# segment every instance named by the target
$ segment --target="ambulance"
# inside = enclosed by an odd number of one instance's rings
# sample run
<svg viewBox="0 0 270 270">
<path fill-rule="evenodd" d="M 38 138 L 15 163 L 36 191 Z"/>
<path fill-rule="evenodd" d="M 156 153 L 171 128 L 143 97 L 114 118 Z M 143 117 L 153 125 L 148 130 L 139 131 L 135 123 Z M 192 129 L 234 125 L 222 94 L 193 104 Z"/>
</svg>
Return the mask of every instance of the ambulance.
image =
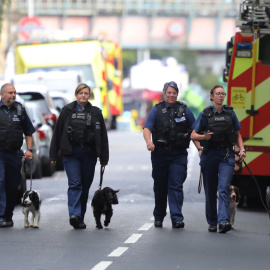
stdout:
<svg viewBox="0 0 270 270">
<path fill-rule="evenodd" d="M 111 81 L 107 76 L 105 52 L 103 46 L 103 42 L 96 38 L 89 38 L 85 39 L 76 39 L 60 41 L 35 41 L 24 43 L 17 43 L 15 46 L 15 64 L 16 74 L 32 73 L 37 72 L 66 71 L 75 71 L 79 73 L 82 78 L 84 78 L 84 82 L 91 87 L 92 91 L 90 102 L 101 109 L 107 126 L 109 129 L 112 125 L 113 113 L 109 101 L 109 93 L 114 91 Z M 116 101 L 122 103 L 120 98 Z"/>
<path fill-rule="evenodd" d="M 231 40 L 227 43 L 226 56 L 226 67 L 223 75 L 224 81 L 228 82 L 227 99 L 227 104 L 233 107 L 240 122 L 241 126 L 240 132 L 242 136 L 247 156 L 246 160 L 247 168 L 244 163 L 240 163 L 236 154 L 236 162 L 235 171 L 232 184 L 239 187 L 242 197 L 247 197 L 247 203 L 251 205 L 258 201 L 260 194 L 257 190 L 257 186 L 248 169 L 249 168 L 257 181 L 263 200 L 265 197 L 267 187 L 270 186 L 270 0 L 249 0 L 240 4 L 239 20 L 237 21 L 237 25 L 240 29 Z M 237 152 L 241 149 L 236 145 L 234 150 Z"/>
</svg>

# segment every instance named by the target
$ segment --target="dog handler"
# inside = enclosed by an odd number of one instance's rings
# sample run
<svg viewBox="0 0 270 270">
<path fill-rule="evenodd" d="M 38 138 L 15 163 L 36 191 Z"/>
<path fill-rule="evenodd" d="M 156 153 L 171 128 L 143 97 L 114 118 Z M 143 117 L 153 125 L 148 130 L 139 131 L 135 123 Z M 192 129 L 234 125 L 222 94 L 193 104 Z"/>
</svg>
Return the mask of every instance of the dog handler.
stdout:
<svg viewBox="0 0 270 270">
<path fill-rule="evenodd" d="M 31 121 L 28 116 L 25 109 L 21 103 L 15 101 L 16 97 L 16 90 L 12 84 L 6 83 L 1 88 L 0 115 L 0 228 L 11 227 L 14 225 L 12 218 L 19 186 L 22 180 L 21 171 L 22 161 L 22 157 L 28 159 L 32 159 L 32 146 L 33 140 L 32 135 L 35 131 Z M 23 142 L 23 133 L 25 137 L 27 148 L 25 154 L 21 149 Z"/>
<path fill-rule="evenodd" d="M 167 196 L 169 203 L 171 220 L 173 228 L 184 228 L 182 209 L 183 201 L 184 197 L 183 192 L 183 184 L 187 175 L 187 151 L 190 141 L 190 135 L 195 118 L 189 108 L 184 103 L 176 101 L 179 91 L 176 83 L 172 81 L 165 84 L 163 89 L 165 101 L 158 103 L 150 112 L 143 130 L 143 135 L 146 142 L 148 151 L 151 151 L 152 171 L 152 176 L 154 180 L 154 185 L 155 205 L 153 213 L 155 218 L 154 227 L 163 227 L 163 220 L 166 215 L 167 201 Z"/>
<path fill-rule="evenodd" d="M 95 168 L 98 156 L 102 166 L 106 166 L 109 159 L 109 152 L 107 132 L 101 110 L 97 107 L 93 106 L 89 101 L 91 93 L 91 88 L 87 85 L 82 83 L 77 86 L 75 93 L 76 101 L 70 103 L 63 108 L 54 130 L 50 148 L 50 155 L 51 163 L 55 165 L 56 163 L 58 152 L 63 156 L 63 161 L 68 179 L 68 205 L 70 221 L 70 225 L 77 229 L 85 229 L 84 217 L 86 210 L 89 191 L 91 185 L 94 177 Z"/>
<path fill-rule="evenodd" d="M 219 225 L 219 233 L 225 233 L 231 230 L 229 204 L 229 186 L 231 182 L 235 165 L 235 159 L 233 149 L 234 142 L 238 142 L 240 149 L 240 161 L 245 160 L 246 156 L 244 146 L 241 135 L 239 131 L 241 126 L 232 107 L 223 104 L 226 93 L 221 85 L 214 85 L 210 91 L 210 99 L 213 103 L 213 105 L 206 108 L 201 112 L 193 126 L 193 130 L 191 135 L 191 139 L 200 142 L 201 147 L 198 148 L 200 156 L 200 163 L 203 175 L 203 179 L 206 199 L 206 218 L 209 225 L 208 230 L 210 232 L 217 232 L 217 222 Z M 218 192 L 218 199 L 219 203 L 217 212 L 217 190 Z"/>
</svg>

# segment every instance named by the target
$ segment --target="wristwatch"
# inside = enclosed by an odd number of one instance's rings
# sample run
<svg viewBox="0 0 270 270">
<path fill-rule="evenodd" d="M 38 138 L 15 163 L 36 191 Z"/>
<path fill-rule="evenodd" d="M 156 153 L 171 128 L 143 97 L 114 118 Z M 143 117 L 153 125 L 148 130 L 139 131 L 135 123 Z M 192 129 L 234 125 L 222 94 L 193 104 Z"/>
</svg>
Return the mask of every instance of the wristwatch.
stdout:
<svg viewBox="0 0 270 270">
<path fill-rule="evenodd" d="M 198 148 L 198 151 L 203 151 L 203 150 L 202 146 L 201 148 Z"/>
<path fill-rule="evenodd" d="M 245 152 L 247 151 L 244 149 L 240 149 L 240 151 Z"/>
<path fill-rule="evenodd" d="M 32 152 L 32 149 L 28 148 L 26 149 L 31 152 Z"/>
</svg>

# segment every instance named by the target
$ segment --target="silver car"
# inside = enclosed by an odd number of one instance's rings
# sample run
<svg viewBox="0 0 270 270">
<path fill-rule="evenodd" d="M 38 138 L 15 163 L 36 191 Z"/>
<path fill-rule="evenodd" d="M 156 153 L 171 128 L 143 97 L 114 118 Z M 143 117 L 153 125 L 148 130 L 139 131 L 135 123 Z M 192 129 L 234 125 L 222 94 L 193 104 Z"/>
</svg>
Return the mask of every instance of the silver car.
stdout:
<svg viewBox="0 0 270 270">
<path fill-rule="evenodd" d="M 43 176 L 52 176 L 55 171 L 55 166 L 52 165 L 50 161 L 49 153 L 50 145 L 53 133 L 53 131 L 52 127 L 47 124 L 42 115 L 38 107 L 37 108 L 37 104 L 29 102 L 25 102 L 27 110 L 29 114 L 29 116 L 35 128 L 38 135 L 39 145 L 39 157 L 41 165 L 42 173 Z"/>
</svg>

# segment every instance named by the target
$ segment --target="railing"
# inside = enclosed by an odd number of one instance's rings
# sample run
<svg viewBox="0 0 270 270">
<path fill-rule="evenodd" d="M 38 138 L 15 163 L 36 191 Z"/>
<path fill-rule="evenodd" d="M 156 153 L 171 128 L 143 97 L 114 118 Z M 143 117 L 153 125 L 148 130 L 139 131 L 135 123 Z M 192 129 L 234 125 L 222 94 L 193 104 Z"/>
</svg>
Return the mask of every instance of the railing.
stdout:
<svg viewBox="0 0 270 270">
<path fill-rule="evenodd" d="M 34 15 L 84 15 L 139 15 L 162 16 L 174 16 L 178 15 L 185 16 L 217 16 L 221 14 L 226 17 L 234 17 L 238 16 L 239 4 L 243 2 L 243 0 L 31 0 L 17 0 L 19 11 L 23 14 L 27 14 L 28 10 L 28 3 L 31 1 L 34 5 Z"/>
</svg>

